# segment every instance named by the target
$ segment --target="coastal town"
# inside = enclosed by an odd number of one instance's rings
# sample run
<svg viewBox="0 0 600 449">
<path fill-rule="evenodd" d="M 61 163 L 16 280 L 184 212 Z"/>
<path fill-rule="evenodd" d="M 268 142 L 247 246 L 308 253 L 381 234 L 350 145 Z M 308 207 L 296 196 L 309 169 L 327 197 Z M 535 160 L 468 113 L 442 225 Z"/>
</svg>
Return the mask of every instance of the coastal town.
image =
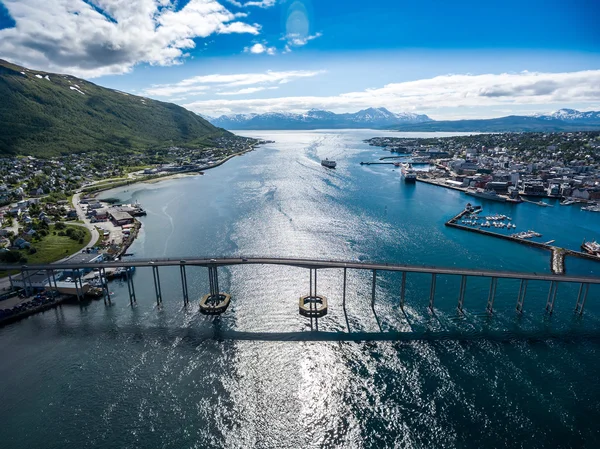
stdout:
<svg viewBox="0 0 600 449">
<path fill-rule="evenodd" d="M 59 270 L 51 276 L 44 272 L 20 272 L 22 265 L 30 264 L 70 262 L 87 263 L 118 260 L 124 256 L 136 237 L 141 225 L 137 218 L 146 214 L 141 204 L 117 204 L 115 200 L 100 201 L 95 197 L 99 192 L 124 185 L 145 181 L 149 182 L 185 174 L 196 174 L 218 166 L 233 157 L 252 150 L 266 141 L 234 136 L 215 138 L 213 146 L 202 149 L 170 148 L 165 150 L 128 155 L 107 153 L 100 156 L 84 153 L 55 158 L 13 157 L 0 159 L 0 174 L 3 180 L 0 189 L 0 263 L 16 266 L 14 271 L 0 272 L 0 295 L 4 298 L 0 321 L 14 319 L 55 305 L 67 298 L 101 298 L 107 280 L 125 275 L 123 270 L 107 269 L 103 276 L 97 271 L 75 273 L 70 270 Z M 51 284 L 53 288 L 51 296 L 46 291 Z"/>
<path fill-rule="evenodd" d="M 476 197 L 503 202 L 532 201 L 543 207 L 547 205 L 541 198 L 560 198 L 566 205 L 581 202 L 586 211 L 600 212 L 600 208 L 597 204 L 600 199 L 600 132 L 566 132 L 562 133 L 507 133 L 420 139 L 408 138 L 378 137 L 367 140 L 370 145 L 384 148 L 393 154 L 389 157 L 381 158 L 387 160 L 409 154 L 414 162 L 431 165 L 430 170 L 417 172 L 419 181 L 459 190 Z"/>
</svg>

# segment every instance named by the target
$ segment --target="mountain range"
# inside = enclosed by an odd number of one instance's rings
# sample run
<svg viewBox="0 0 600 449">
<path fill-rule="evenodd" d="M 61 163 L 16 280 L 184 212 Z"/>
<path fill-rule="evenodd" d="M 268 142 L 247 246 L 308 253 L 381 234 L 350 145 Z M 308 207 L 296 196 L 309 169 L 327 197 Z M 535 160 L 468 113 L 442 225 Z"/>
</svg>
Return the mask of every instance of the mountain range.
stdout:
<svg viewBox="0 0 600 449">
<path fill-rule="evenodd" d="M 94 150 L 143 149 L 173 145 L 186 146 L 204 146 L 214 137 L 229 133 L 212 125 L 196 114 L 180 106 L 133 95 L 100 86 L 72 76 L 32 70 L 0 60 L 0 154 L 17 154 L 39 156 L 49 156 Z"/>
<path fill-rule="evenodd" d="M 561 109 L 551 114 L 530 116 L 509 116 L 491 119 L 436 121 L 424 114 L 406 113 L 394 113 L 384 108 L 369 108 L 355 113 L 338 114 L 327 111 L 313 109 L 304 114 L 288 113 L 241 114 L 212 117 L 204 116 L 207 120 L 216 126 L 232 130 L 282 130 L 359 128 L 392 129 L 403 131 L 436 131 L 511 132 L 541 131 L 539 132 L 590 130 L 600 130 L 600 112 L 582 112 L 572 109 Z"/>
<path fill-rule="evenodd" d="M 314 129 L 365 128 L 382 128 L 405 124 L 417 124 L 432 121 L 427 115 L 408 113 L 394 113 L 384 108 L 369 108 L 355 113 L 348 113 L 338 114 L 324 110 L 312 109 L 303 114 L 277 112 L 261 114 L 247 114 L 225 115 L 218 117 L 212 117 L 204 116 L 207 120 L 216 126 L 228 129 L 236 129 L 240 130 L 251 129 Z"/>
</svg>

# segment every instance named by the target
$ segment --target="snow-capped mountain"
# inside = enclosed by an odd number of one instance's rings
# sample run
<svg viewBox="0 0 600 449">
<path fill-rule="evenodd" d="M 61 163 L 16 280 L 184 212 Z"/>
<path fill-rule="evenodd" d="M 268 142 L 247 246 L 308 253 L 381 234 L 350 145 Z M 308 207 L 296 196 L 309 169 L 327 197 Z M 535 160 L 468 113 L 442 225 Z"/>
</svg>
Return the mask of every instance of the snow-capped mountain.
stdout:
<svg viewBox="0 0 600 449">
<path fill-rule="evenodd" d="M 432 121 L 429 117 L 425 115 L 406 112 L 396 114 L 384 108 L 370 108 L 354 113 L 338 114 L 328 111 L 312 109 L 302 114 L 275 112 L 260 114 L 246 114 L 224 115 L 218 118 L 210 117 L 204 117 L 214 125 L 227 129 L 307 129 L 330 128 L 374 128 L 387 127 L 395 125 L 422 123 Z"/>
<path fill-rule="evenodd" d="M 600 123 L 600 111 L 595 111 L 583 112 L 576 110 L 572 109 L 564 108 L 550 114 L 543 114 L 537 115 L 537 117 L 548 120 L 560 120 L 573 123 L 573 122 L 582 123 Z"/>
</svg>

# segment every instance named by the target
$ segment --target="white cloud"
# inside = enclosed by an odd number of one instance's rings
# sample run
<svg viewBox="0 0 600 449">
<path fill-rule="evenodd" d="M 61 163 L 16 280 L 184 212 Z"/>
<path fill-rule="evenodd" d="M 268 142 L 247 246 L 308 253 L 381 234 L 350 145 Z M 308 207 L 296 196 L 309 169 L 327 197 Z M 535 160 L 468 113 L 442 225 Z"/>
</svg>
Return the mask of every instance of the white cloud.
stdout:
<svg viewBox="0 0 600 449">
<path fill-rule="evenodd" d="M 155 85 L 143 91 L 143 95 L 151 96 L 166 97 L 187 93 L 194 91 L 206 91 L 214 87 L 229 87 L 242 86 L 284 84 L 297 79 L 312 77 L 325 73 L 324 71 L 283 71 L 281 72 L 269 71 L 262 73 L 228 74 L 224 75 L 220 74 L 205 75 L 189 78 L 173 84 Z"/>
<path fill-rule="evenodd" d="M 276 51 L 275 47 L 268 47 L 267 45 L 259 43 L 255 43 L 255 44 L 249 47 L 244 48 L 244 52 L 255 54 L 259 54 L 266 53 L 270 55 L 275 55 Z"/>
<path fill-rule="evenodd" d="M 298 47 L 306 45 L 309 41 L 313 40 L 322 36 L 322 32 L 318 32 L 313 35 L 306 35 L 304 36 L 298 33 L 289 33 L 282 39 L 287 41 L 286 49 L 289 49 L 290 46 L 294 46 Z"/>
<path fill-rule="evenodd" d="M 217 95 L 229 96 L 238 95 L 245 95 L 254 93 L 266 90 L 274 90 L 279 88 L 275 86 L 273 87 L 256 87 L 246 88 L 235 91 L 230 91 L 218 92 Z"/>
<path fill-rule="evenodd" d="M 144 62 L 155 65 L 168 65 L 180 63 L 195 46 L 194 38 L 203 38 L 213 34 L 246 33 L 257 35 L 261 27 L 256 24 L 248 24 L 237 20 L 247 16 L 243 13 L 232 13 L 215 0 L 190 0 L 181 10 L 176 10 L 177 0 L 1 0 L 16 23 L 15 27 L 0 30 L 0 57 L 37 69 L 68 72 L 76 75 L 89 77 L 129 72 L 135 64 Z"/>
<path fill-rule="evenodd" d="M 240 8 L 253 6 L 263 8 L 268 8 L 274 6 L 277 2 L 277 0 L 266 0 L 254 1 L 250 1 L 243 3 L 239 1 L 235 0 L 226 0 L 230 3 Z"/>
<path fill-rule="evenodd" d="M 447 109 L 499 106 L 565 104 L 600 103 L 600 70 L 554 73 L 535 73 L 531 72 L 472 75 L 451 74 L 420 80 L 389 84 L 380 88 L 354 92 L 350 92 L 335 96 L 313 96 L 234 100 L 216 99 L 188 103 L 183 106 L 194 111 L 213 115 L 252 112 L 259 113 L 277 111 L 301 112 L 313 108 L 327 109 L 337 112 L 347 112 L 369 107 L 385 107 L 394 111 L 408 111 L 415 110 L 424 112 Z"/>
<path fill-rule="evenodd" d="M 273 6 L 276 4 L 277 0 L 261 0 L 259 1 L 251 1 L 244 4 L 245 7 L 252 6 L 254 6 L 262 8 L 268 8 Z"/>
</svg>

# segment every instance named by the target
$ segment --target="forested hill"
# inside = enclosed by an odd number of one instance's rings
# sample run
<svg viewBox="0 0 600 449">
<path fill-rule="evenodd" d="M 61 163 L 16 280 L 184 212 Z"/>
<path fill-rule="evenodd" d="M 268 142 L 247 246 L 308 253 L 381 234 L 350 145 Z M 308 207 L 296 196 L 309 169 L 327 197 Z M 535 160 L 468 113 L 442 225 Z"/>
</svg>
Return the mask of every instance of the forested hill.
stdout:
<svg viewBox="0 0 600 449">
<path fill-rule="evenodd" d="M 100 150 L 144 149 L 176 145 L 189 147 L 206 145 L 214 137 L 230 133 L 212 125 L 199 116 L 177 105 L 153 100 L 102 87 L 76 77 L 31 70 L 0 60 L 0 155 L 30 155 L 42 157 L 79 152 Z"/>
</svg>

